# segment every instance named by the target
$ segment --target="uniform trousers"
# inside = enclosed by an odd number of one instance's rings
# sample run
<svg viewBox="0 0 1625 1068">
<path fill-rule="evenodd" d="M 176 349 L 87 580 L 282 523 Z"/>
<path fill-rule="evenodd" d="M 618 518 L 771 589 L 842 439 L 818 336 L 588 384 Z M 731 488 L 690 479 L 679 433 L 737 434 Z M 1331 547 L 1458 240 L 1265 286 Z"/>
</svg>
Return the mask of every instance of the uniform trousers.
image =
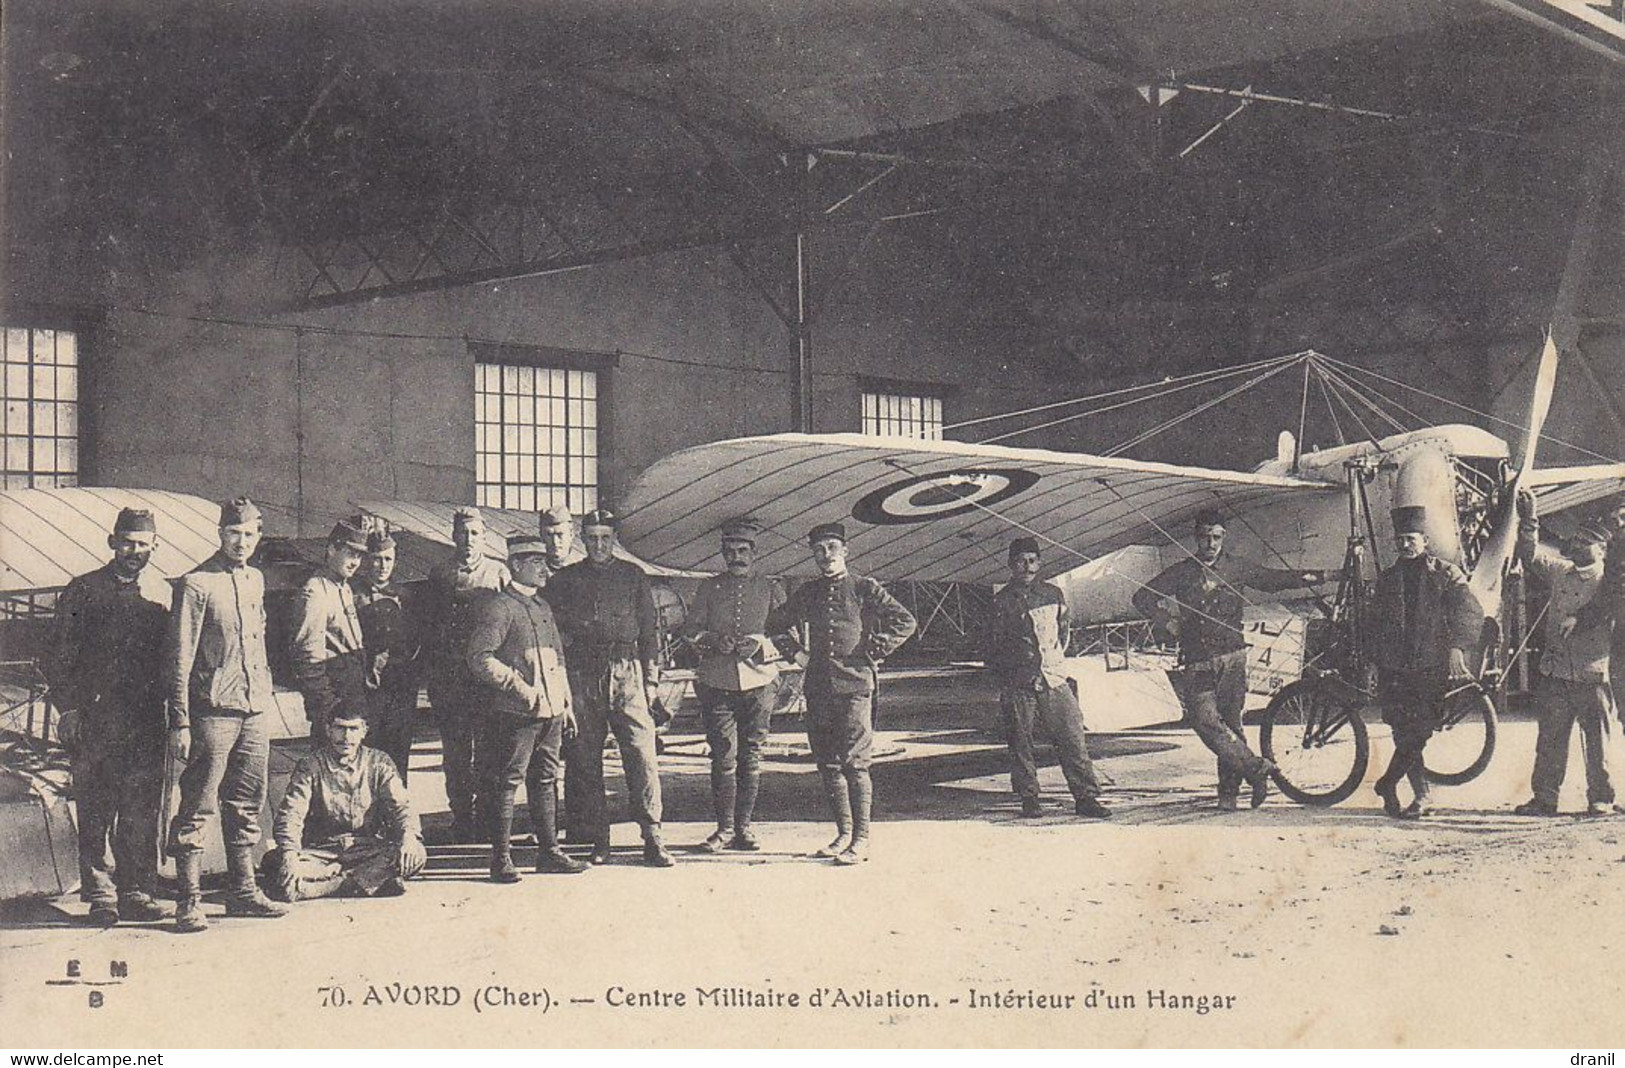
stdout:
<svg viewBox="0 0 1625 1068">
<path fill-rule="evenodd" d="M 194 710 L 191 720 L 191 747 L 188 762 L 180 777 L 180 804 L 169 831 L 170 856 L 202 851 L 206 829 L 218 813 L 221 818 L 226 849 L 251 849 L 260 839 L 259 817 L 266 800 L 269 747 L 266 718 L 263 714 L 213 709 L 201 712 Z"/>
<path fill-rule="evenodd" d="M 72 757 L 73 785 L 76 808 L 81 899 L 92 904 L 112 904 L 120 896 L 135 894 L 153 895 L 156 888 L 166 735 L 160 711 L 150 708 L 145 716 L 103 702 L 84 711 Z M 110 843 L 114 868 L 108 861 Z"/>
<path fill-rule="evenodd" d="M 1541 675 L 1535 687 L 1538 730 L 1532 784 L 1534 800 L 1555 808 L 1566 774 L 1572 730 L 1578 722 L 1586 774 L 1588 803 L 1612 804 L 1616 798 L 1607 766 L 1613 728 L 1610 719 L 1611 697 L 1609 686 L 1602 680 L 1573 680 Z"/>
<path fill-rule="evenodd" d="M 637 660 L 620 658 L 600 661 L 588 654 L 569 664 L 569 675 L 578 726 L 577 736 L 567 744 L 566 805 L 573 842 L 589 837 L 597 843 L 608 843 L 610 832 L 604 777 L 604 745 L 611 730 L 616 737 L 624 769 L 632 818 L 646 831 L 659 826 L 662 818 L 662 802 L 655 742 L 656 730 L 647 702 L 642 666 Z"/>
<path fill-rule="evenodd" d="M 1247 653 L 1243 648 L 1186 665 L 1176 672 L 1170 672 L 1169 679 L 1181 703 L 1186 720 L 1201 740 L 1216 755 L 1218 770 L 1218 796 L 1222 799 L 1234 799 L 1239 795 L 1241 783 L 1258 774 L 1263 760 L 1251 750 L 1245 738 L 1242 719 L 1247 689 Z"/>
<path fill-rule="evenodd" d="M 1070 687 L 1064 684 L 1056 686 L 1040 678 L 1030 687 L 1005 687 L 1001 695 L 1001 710 L 1007 741 L 1013 760 L 1011 778 L 1013 791 L 1024 800 L 1037 800 L 1041 793 L 1034 751 L 1035 727 L 1046 735 L 1055 747 L 1064 776 L 1074 800 L 1096 797 L 1103 791 L 1088 750 L 1082 713 Z"/>
<path fill-rule="evenodd" d="M 274 850 L 265 856 L 262 866 L 269 896 L 289 902 L 353 893 L 370 896 L 391 880 L 412 878 L 422 869 L 420 864 L 407 870 L 400 867 L 400 845 L 369 835 L 347 835 L 338 839 L 291 852 Z"/>
</svg>

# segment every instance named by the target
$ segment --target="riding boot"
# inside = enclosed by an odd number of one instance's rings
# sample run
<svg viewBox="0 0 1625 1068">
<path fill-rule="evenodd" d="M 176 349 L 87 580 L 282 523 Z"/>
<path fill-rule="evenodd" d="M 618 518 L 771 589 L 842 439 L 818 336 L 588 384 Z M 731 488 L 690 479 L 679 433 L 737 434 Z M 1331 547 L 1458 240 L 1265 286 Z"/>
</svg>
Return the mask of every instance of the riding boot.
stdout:
<svg viewBox="0 0 1625 1068">
<path fill-rule="evenodd" d="M 511 844 L 513 813 L 513 798 L 509 795 L 497 800 L 482 800 L 490 809 L 488 826 L 490 830 L 491 842 L 490 877 L 493 882 L 510 884 L 520 882 L 521 876 L 511 859 Z"/>
<path fill-rule="evenodd" d="M 540 791 L 529 799 L 530 816 L 537 842 L 536 872 L 550 874 L 576 874 L 587 870 L 587 865 L 571 858 L 559 848 L 557 829 L 557 795 L 550 789 Z"/>
<path fill-rule="evenodd" d="M 815 853 L 818 857 L 833 858 L 845 851 L 852 844 L 853 822 L 853 812 L 848 788 L 839 768 L 820 767 L 819 771 L 837 827 L 837 836 L 832 842 Z"/>
<path fill-rule="evenodd" d="M 741 768 L 738 773 L 737 796 L 734 807 L 734 822 L 735 830 L 731 848 L 752 851 L 760 848 L 751 828 L 754 809 L 759 791 L 760 771 L 757 767 Z"/>
<path fill-rule="evenodd" d="M 836 862 L 843 865 L 853 865 L 868 860 L 869 854 L 870 822 L 872 807 L 872 780 L 868 769 L 846 768 L 844 772 L 845 784 L 849 793 L 853 819 L 852 826 L 852 838 L 847 848 L 836 856 Z"/>
<path fill-rule="evenodd" d="M 257 884 L 252 847 L 233 846 L 227 849 L 228 870 L 231 884 L 227 899 L 226 915 L 234 917 L 273 918 L 285 916 L 289 910 L 285 905 L 271 901 L 261 893 Z"/>
<path fill-rule="evenodd" d="M 737 796 L 737 784 L 732 770 L 721 771 L 712 769 L 711 784 L 716 829 L 701 846 L 707 852 L 716 853 L 722 850 L 732 834 L 734 813 Z"/>
<path fill-rule="evenodd" d="M 198 852 L 179 853 L 176 858 L 177 872 L 180 885 L 180 893 L 175 916 L 175 929 L 182 933 L 194 933 L 208 930 L 209 923 L 202 909 L 200 887 L 202 863 L 202 854 Z"/>
</svg>

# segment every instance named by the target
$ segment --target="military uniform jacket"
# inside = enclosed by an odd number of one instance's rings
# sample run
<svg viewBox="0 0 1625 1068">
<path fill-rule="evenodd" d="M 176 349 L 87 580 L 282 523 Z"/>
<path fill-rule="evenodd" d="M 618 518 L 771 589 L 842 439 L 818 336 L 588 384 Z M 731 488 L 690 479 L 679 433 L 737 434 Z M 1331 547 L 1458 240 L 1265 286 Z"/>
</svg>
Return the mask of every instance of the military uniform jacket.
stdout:
<svg viewBox="0 0 1625 1068">
<path fill-rule="evenodd" d="M 394 695 L 415 695 L 418 688 L 418 661 L 420 653 L 419 620 L 401 589 L 393 585 L 375 586 L 365 583 L 354 585 L 354 597 L 364 648 L 364 681 L 368 692 L 382 692 Z"/>
<path fill-rule="evenodd" d="M 1005 688 L 1031 691 L 1066 684 L 1067 676 L 1064 670 L 1065 646 L 1068 630 L 1068 608 L 1061 590 L 1049 582 L 1034 582 L 1028 585 L 1009 583 L 994 596 L 992 615 L 985 638 L 987 664 Z"/>
<path fill-rule="evenodd" d="M 275 819 L 274 836 L 278 847 L 286 851 L 322 847 L 347 836 L 369 836 L 399 844 L 408 838 L 422 838 L 417 818 L 410 808 L 407 790 L 392 760 L 381 751 L 362 745 L 352 763 L 342 763 L 334 750 L 326 744 L 300 761 L 290 780 Z"/>
<path fill-rule="evenodd" d="M 511 574 L 504 565 L 481 555 L 470 567 L 453 564 L 436 567 L 425 584 L 419 604 L 418 621 L 422 643 L 424 662 L 431 684 L 466 681 L 465 653 L 473 605 L 491 593 L 501 591 L 511 580 Z"/>
<path fill-rule="evenodd" d="M 1449 674 L 1451 649 L 1470 649 L 1481 639 L 1483 613 L 1469 587 L 1467 577 L 1460 568 L 1429 553 L 1412 561 L 1400 560 L 1378 578 L 1373 604 L 1374 660 L 1381 670 L 1407 672 L 1442 678 Z"/>
<path fill-rule="evenodd" d="M 541 594 L 552 608 L 570 646 L 572 661 L 578 666 L 610 659 L 637 659 L 647 666 L 657 664 L 660 656 L 658 621 L 651 588 L 645 572 L 628 561 L 614 559 L 601 565 L 585 559 L 562 569 L 550 578 Z"/>
<path fill-rule="evenodd" d="M 1244 599 L 1238 591 L 1243 581 L 1238 571 L 1223 555 L 1214 565 L 1206 565 L 1193 558 L 1181 560 L 1166 569 L 1134 594 L 1133 603 L 1143 615 L 1154 619 L 1165 610 L 1158 602 L 1165 599 L 1174 602 L 1179 620 L 1180 664 L 1193 664 L 1246 648 L 1243 626 Z"/>
<path fill-rule="evenodd" d="M 782 585 L 772 578 L 723 574 L 702 581 L 683 627 L 684 635 L 694 640 L 703 653 L 696 675 L 697 682 L 716 689 L 730 691 L 744 691 L 758 688 L 773 682 L 778 676 L 778 666 L 755 659 L 745 660 L 734 654 L 710 651 L 718 638 L 766 638 L 768 615 L 786 601 Z"/>
<path fill-rule="evenodd" d="M 293 608 L 294 628 L 291 641 L 290 658 L 301 689 L 325 702 L 338 698 L 363 699 L 363 645 L 361 625 L 353 593 L 349 584 L 322 570 L 307 579 L 296 596 Z"/>
<path fill-rule="evenodd" d="M 808 686 L 822 686 L 832 693 L 853 695 L 873 692 L 877 664 L 914 634 L 917 624 L 912 614 L 874 579 L 849 573 L 835 578 L 816 578 L 802 585 L 780 608 L 769 614 L 769 632 L 787 631 L 804 624 L 808 632 L 806 679 Z"/>
<path fill-rule="evenodd" d="M 131 582 L 120 581 L 111 563 L 72 580 L 59 597 L 50 653 L 43 662 L 53 703 L 61 710 L 108 711 L 131 717 L 162 730 L 165 689 L 164 645 L 167 635 L 172 594 L 167 582 L 146 568 Z"/>
<path fill-rule="evenodd" d="M 1610 668 L 1610 632 L 1607 619 L 1584 619 L 1581 611 L 1591 603 L 1604 584 L 1604 565 L 1600 563 L 1586 567 L 1577 567 L 1573 561 L 1538 540 L 1538 519 L 1521 522 L 1517 547 L 1519 558 L 1548 586 L 1548 598 L 1542 626 L 1542 651 L 1538 669 L 1544 675 L 1573 681 L 1598 682 L 1608 680 Z M 1558 624 L 1570 617 L 1576 618 L 1576 627 L 1566 639 L 1561 635 Z"/>
<path fill-rule="evenodd" d="M 567 714 L 571 708 L 571 693 L 562 655 L 563 643 L 550 606 L 538 596 L 526 594 L 517 587 L 512 587 L 477 604 L 466 648 L 468 669 L 489 699 L 490 710 L 527 719 L 540 719 Z M 519 696 L 517 683 L 522 680 L 541 691 L 541 703 L 534 708 Z"/>
<path fill-rule="evenodd" d="M 218 553 L 181 578 L 175 587 L 170 623 L 168 691 L 170 727 L 179 728 L 189 725 L 191 713 L 232 712 L 240 714 L 266 712 L 275 708 L 265 644 L 264 574 L 250 565 L 235 566 Z"/>
</svg>

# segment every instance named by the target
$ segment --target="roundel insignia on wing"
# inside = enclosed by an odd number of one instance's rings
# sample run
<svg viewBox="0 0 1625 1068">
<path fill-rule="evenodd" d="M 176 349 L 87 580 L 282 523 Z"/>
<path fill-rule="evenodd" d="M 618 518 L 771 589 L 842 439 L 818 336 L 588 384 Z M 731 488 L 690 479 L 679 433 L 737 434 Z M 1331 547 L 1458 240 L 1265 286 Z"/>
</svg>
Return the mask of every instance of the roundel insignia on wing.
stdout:
<svg viewBox="0 0 1625 1068">
<path fill-rule="evenodd" d="M 859 500 L 852 509 L 853 517 L 863 522 L 878 525 L 910 524 L 958 516 L 1006 501 L 1032 487 L 1040 478 L 1035 472 L 1014 468 L 978 468 L 936 473 L 903 479 L 872 491 Z"/>
</svg>

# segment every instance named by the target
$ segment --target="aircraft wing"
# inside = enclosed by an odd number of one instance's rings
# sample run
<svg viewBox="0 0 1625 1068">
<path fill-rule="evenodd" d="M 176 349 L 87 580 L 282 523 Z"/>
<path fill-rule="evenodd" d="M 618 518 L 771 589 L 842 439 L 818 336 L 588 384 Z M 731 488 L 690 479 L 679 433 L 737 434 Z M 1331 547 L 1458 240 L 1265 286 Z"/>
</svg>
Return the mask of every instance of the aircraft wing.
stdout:
<svg viewBox="0 0 1625 1068">
<path fill-rule="evenodd" d="M 149 566 L 165 578 L 177 578 L 211 556 L 218 547 L 219 505 L 192 495 L 154 490 L 82 487 L 55 489 L 23 489 L 0 492 L 0 594 L 15 595 L 61 590 L 72 578 L 101 566 L 112 557 L 106 541 L 120 509 L 127 507 L 151 510 L 156 520 L 158 542 Z"/>
<path fill-rule="evenodd" d="M 1625 463 L 1616 463 L 1534 470 L 1525 475 L 1525 484 L 1537 494 L 1541 514 L 1545 516 L 1603 499 L 1625 490 Z"/>
<path fill-rule="evenodd" d="M 622 541 L 640 557 L 688 571 L 720 571 L 718 528 L 730 517 L 751 515 L 764 525 L 756 556 L 763 572 L 785 575 L 813 573 L 804 535 L 816 522 L 839 521 L 846 524 L 855 570 L 885 581 L 918 580 L 990 583 L 1005 581 L 1007 543 L 1023 533 L 1036 536 L 1045 547 L 1045 574 L 1056 575 L 1107 552 L 1132 544 L 1162 543 L 1185 534 L 1191 518 L 1204 508 L 1217 507 L 1243 526 L 1272 512 L 1271 529 L 1312 525 L 1296 515 L 1281 523 L 1294 504 L 1342 508 L 1343 485 L 1293 478 L 987 445 L 841 434 L 817 435 L 784 434 L 719 442 L 681 451 L 656 463 L 640 475 L 623 501 Z M 1334 549 L 1340 560 L 1346 533 L 1346 518 L 1336 511 Z"/>
</svg>

